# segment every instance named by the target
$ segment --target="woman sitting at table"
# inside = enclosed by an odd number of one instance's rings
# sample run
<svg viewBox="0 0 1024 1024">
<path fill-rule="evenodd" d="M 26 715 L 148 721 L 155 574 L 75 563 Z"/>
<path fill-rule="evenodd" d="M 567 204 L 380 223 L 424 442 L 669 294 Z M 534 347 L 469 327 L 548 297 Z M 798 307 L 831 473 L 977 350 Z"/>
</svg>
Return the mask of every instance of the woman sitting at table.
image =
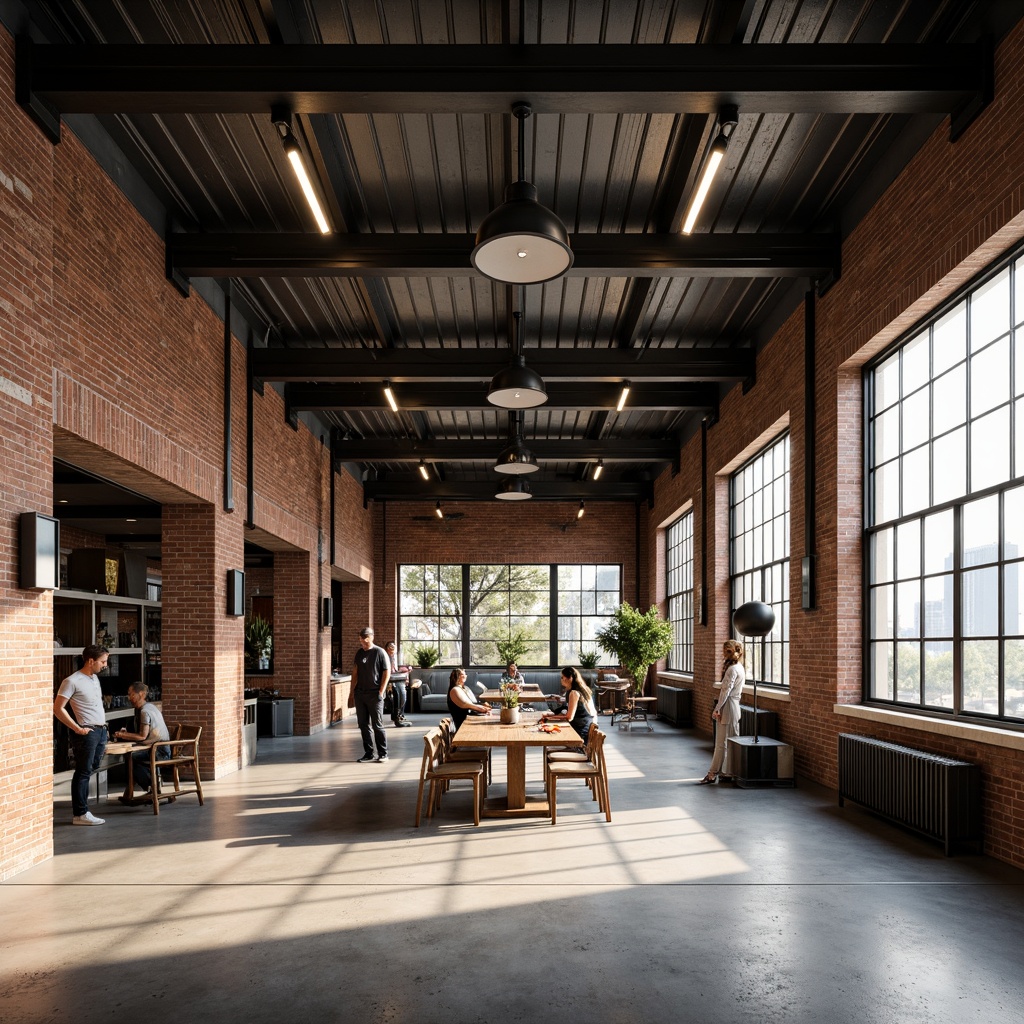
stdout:
<svg viewBox="0 0 1024 1024">
<path fill-rule="evenodd" d="M 472 693 L 465 685 L 466 677 L 466 672 L 459 667 L 451 671 L 447 701 L 447 706 L 451 715 L 457 731 L 470 714 L 485 715 L 491 715 L 491 709 L 489 705 L 476 702 Z"/>
<path fill-rule="evenodd" d="M 569 666 L 562 668 L 560 680 L 563 689 L 566 693 L 567 702 L 565 711 L 560 713 L 547 713 L 541 716 L 541 722 L 556 721 L 567 721 L 585 742 L 591 725 L 595 721 L 597 714 L 591 690 L 577 669 Z"/>
</svg>

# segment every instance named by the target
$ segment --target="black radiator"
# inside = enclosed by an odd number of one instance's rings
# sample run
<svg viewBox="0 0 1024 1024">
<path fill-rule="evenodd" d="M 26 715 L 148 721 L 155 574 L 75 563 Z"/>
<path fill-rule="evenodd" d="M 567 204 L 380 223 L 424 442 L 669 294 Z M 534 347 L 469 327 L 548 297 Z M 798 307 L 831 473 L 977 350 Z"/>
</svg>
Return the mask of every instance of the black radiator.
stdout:
<svg viewBox="0 0 1024 1024">
<path fill-rule="evenodd" d="M 692 693 L 690 689 L 674 687 L 659 683 L 656 688 L 658 718 L 669 721 L 678 726 L 688 727 L 692 725 Z"/>
<path fill-rule="evenodd" d="M 838 742 L 839 806 L 848 798 L 876 813 L 928 837 L 942 842 L 947 857 L 959 843 L 972 843 L 981 848 L 981 778 L 979 766 L 868 737 L 841 733 Z"/>
</svg>

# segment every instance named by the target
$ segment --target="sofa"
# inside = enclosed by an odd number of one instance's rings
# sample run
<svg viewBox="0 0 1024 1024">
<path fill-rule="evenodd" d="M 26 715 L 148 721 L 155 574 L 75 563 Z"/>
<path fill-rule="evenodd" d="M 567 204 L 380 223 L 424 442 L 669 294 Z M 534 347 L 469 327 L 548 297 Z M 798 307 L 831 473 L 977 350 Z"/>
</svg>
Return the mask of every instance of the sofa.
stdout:
<svg viewBox="0 0 1024 1024">
<path fill-rule="evenodd" d="M 447 693 L 451 668 L 426 670 L 415 668 L 410 672 L 410 707 L 413 712 L 447 712 Z M 557 698 L 562 692 L 559 669 L 522 669 L 521 674 L 528 685 L 537 684 L 544 694 Z M 467 684 L 477 695 L 488 689 L 498 689 L 503 670 L 477 670 L 471 668 L 467 670 Z M 595 673 L 584 672 L 584 677 L 593 686 Z"/>
</svg>

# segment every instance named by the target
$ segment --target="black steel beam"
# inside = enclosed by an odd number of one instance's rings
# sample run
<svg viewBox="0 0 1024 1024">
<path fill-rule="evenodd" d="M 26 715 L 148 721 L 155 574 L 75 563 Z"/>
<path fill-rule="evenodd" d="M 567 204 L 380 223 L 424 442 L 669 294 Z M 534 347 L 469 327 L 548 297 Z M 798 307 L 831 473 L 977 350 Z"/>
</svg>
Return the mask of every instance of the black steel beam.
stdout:
<svg viewBox="0 0 1024 1024">
<path fill-rule="evenodd" d="M 295 113 L 508 113 L 515 101 L 529 100 L 535 113 L 715 112 L 722 102 L 735 103 L 743 112 L 950 113 L 985 91 L 993 52 L 983 44 L 776 44 L 364 45 L 335 44 L 229 45 L 19 45 L 17 74 L 19 101 L 34 110 L 102 114 L 242 113 L 267 114 L 272 104 L 287 103 Z"/>
<path fill-rule="evenodd" d="M 493 501 L 502 481 L 486 482 L 432 482 L 428 484 L 418 478 L 405 481 L 368 481 L 364 483 L 364 500 L 409 501 L 428 502 L 441 501 Z M 629 482 L 607 481 L 603 478 L 596 483 L 589 481 L 571 482 L 543 481 L 529 482 L 534 500 L 553 501 L 621 502 L 649 500 L 654 490 L 650 482 Z"/>
<path fill-rule="evenodd" d="M 285 386 L 285 403 L 292 411 L 316 411 L 381 410 L 389 408 L 380 384 L 308 384 L 290 383 Z M 478 382 L 453 382 L 440 388 L 435 384 L 404 383 L 394 389 L 402 411 L 419 412 L 443 410 L 496 409 L 486 398 L 486 387 Z M 633 383 L 629 397 L 630 410 L 685 411 L 709 412 L 717 406 L 718 388 L 714 385 L 682 385 L 652 381 Z M 614 409 L 621 390 L 618 383 L 573 383 L 547 382 L 548 400 L 539 410 L 568 409 L 583 411 Z"/>
<path fill-rule="evenodd" d="M 482 440 L 412 440 L 392 439 L 336 440 L 332 447 L 333 456 L 339 462 L 362 463 L 416 463 L 422 460 L 429 462 L 494 462 L 499 452 L 508 443 L 504 439 Z M 620 439 L 534 439 L 526 436 L 525 443 L 538 461 L 573 461 L 602 459 L 605 463 L 624 462 L 634 463 L 671 461 L 678 456 L 679 447 L 676 440 Z"/>
<path fill-rule="evenodd" d="M 273 348 L 251 350 L 252 375 L 267 381 L 288 382 L 322 381 L 331 383 L 391 380 L 392 384 L 436 382 L 446 385 L 453 381 L 486 383 L 510 362 L 507 349 L 457 349 Z M 677 383 L 736 382 L 753 376 L 756 355 L 751 348 L 713 349 L 709 348 L 609 349 L 530 348 L 525 351 L 526 363 L 547 382 L 560 380 L 564 382 L 587 381 L 613 383 L 627 379 L 634 382 Z"/>
<path fill-rule="evenodd" d="M 479 274 L 469 261 L 475 238 L 470 234 L 347 234 L 326 236 L 302 233 L 201 234 L 173 232 L 166 243 L 168 272 L 187 277 L 467 277 Z M 702 235 L 602 233 L 570 236 L 575 261 L 567 277 L 660 277 L 807 277 L 815 280 L 827 274 L 839 277 L 841 242 L 839 234 L 709 234 Z"/>
</svg>

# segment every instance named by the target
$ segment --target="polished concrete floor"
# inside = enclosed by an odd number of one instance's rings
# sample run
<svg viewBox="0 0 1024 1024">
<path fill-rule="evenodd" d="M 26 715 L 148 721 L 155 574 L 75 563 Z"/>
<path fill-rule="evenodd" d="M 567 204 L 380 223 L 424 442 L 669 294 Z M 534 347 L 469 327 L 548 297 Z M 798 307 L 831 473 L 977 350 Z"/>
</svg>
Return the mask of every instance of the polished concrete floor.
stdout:
<svg viewBox="0 0 1024 1024">
<path fill-rule="evenodd" d="M 75 1021 L 216 1022 L 346 1021 L 371 1024 L 513 1022 L 969 1022 L 1018 1024 L 1024 1015 L 1024 874 L 980 855 L 944 858 L 940 848 L 868 816 L 818 786 L 752 790 L 696 785 L 711 757 L 708 737 L 659 723 L 654 732 L 607 730 L 614 820 L 606 824 L 580 783 L 560 791 L 559 823 L 491 821 L 472 827 L 468 790 L 450 792 L 439 817 L 412 828 L 423 728 L 437 716 L 419 716 L 415 728 L 389 731 L 390 763 L 356 764 L 362 746 L 350 720 L 316 736 L 260 740 L 257 763 L 206 786 L 206 806 L 185 798 L 154 815 L 111 802 L 94 808 L 108 820 L 101 828 L 72 827 L 66 784 L 55 796 L 55 858 L 0 886 L 0 1020 L 6 1023 Z M 537 754 L 530 754 L 527 771 L 539 779 Z"/>
</svg>

